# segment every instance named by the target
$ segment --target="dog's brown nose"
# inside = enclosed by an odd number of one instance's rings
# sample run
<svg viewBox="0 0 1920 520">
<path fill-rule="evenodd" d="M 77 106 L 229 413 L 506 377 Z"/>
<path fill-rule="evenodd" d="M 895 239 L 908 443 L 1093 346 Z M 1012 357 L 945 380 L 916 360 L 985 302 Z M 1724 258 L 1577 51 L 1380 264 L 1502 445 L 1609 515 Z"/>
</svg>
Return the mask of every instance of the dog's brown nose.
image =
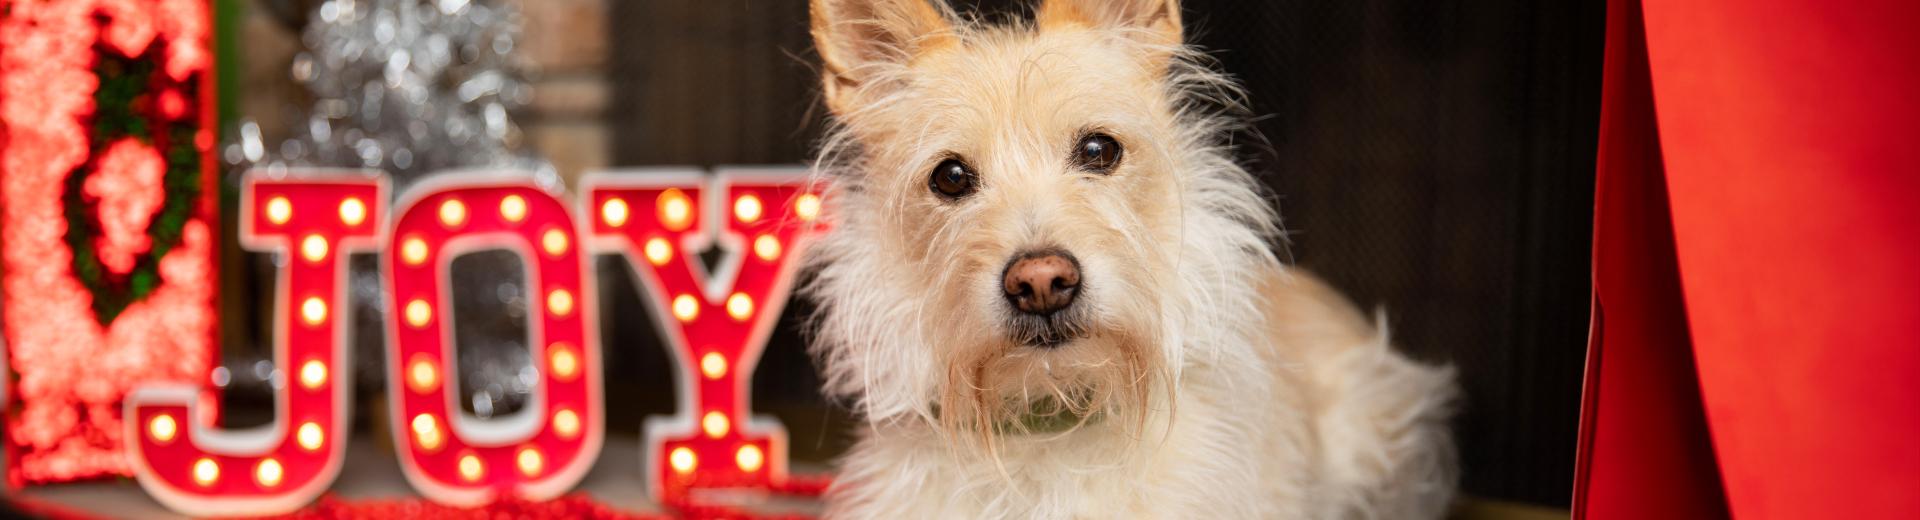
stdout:
<svg viewBox="0 0 1920 520">
<path fill-rule="evenodd" d="M 1075 299 L 1081 276 L 1077 260 L 1070 254 L 1056 249 L 1024 253 L 1015 257 L 1007 266 L 1003 277 L 1005 293 L 1011 304 L 1021 312 L 1037 315 L 1048 315 L 1068 307 Z"/>
</svg>

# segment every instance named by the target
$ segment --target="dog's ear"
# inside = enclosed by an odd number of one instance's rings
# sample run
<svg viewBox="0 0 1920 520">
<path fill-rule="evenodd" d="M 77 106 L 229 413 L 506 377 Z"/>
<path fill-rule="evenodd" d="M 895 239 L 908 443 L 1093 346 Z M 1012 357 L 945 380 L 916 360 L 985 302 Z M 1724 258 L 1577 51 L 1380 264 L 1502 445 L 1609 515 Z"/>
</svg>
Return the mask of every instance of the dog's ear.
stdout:
<svg viewBox="0 0 1920 520">
<path fill-rule="evenodd" d="M 1058 27 L 1077 25 L 1102 29 L 1117 29 L 1125 32 L 1128 37 L 1144 43 L 1171 48 L 1182 43 L 1183 31 L 1178 0 L 1043 0 L 1035 18 L 1041 30 Z"/>
<path fill-rule="evenodd" d="M 843 108 L 853 106 L 854 98 L 863 92 L 879 94 L 899 80 L 897 69 L 928 50 L 957 42 L 952 25 L 943 14 L 926 0 L 811 0 L 811 32 L 823 64 L 823 87 L 827 104 L 835 113 L 844 113 Z"/>
</svg>

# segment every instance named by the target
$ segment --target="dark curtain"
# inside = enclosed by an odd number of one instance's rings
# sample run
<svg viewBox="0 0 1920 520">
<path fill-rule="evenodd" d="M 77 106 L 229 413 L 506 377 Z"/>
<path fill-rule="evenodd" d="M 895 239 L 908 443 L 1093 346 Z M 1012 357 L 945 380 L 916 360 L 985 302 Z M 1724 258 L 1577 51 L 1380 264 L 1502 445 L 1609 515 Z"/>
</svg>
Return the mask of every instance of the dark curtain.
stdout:
<svg viewBox="0 0 1920 520">
<path fill-rule="evenodd" d="M 1468 394 L 1457 423 L 1467 494 L 1561 506 L 1568 504 L 1589 307 L 1589 255 L 1604 9 L 1600 1 L 1494 0 L 1366 0 L 1342 2 L 1185 0 L 1189 41 L 1204 47 L 1248 87 L 1258 129 L 1235 137 L 1241 153 L 1273 190 L 1290 234 L 1287 258 L 1328 278 L 1364 306 L 1385 308 L 1398 343 L 1418 358 L 1457 365 Z M 620 166 L 797 163 L 808 158 L 822 118 L 804 1 L 611 2 L 613 161 Z M 796 459 L 823 460 L 845 448 L 854 422 L 816 397 L 817 380 L 796 329 L 806 305 L 792 304 L 755 378 L 754 407 L 787 422 Z M 674 404 L 666 355 L 646 319 L 605 319 L 612 432 L 637 431 L 640 415 L 670 412 Z M 644 316 L 641 302 L 624 265 L 604 259 L 606 316 Z M 1026 16 L 1024 2 L 961 0 L 961 11 L 998 20 Z"/>
</svg>

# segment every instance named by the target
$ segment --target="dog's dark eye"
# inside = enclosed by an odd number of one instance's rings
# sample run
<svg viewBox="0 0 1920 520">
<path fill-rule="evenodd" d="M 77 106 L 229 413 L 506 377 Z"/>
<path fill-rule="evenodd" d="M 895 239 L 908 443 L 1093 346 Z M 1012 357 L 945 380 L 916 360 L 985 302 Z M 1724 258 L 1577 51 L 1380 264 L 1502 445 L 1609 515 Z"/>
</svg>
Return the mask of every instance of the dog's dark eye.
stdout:
<svg viewBox="0 0 1920 520">
<path fill-rule="evenodd" d="M 1096 173 L 1110 173 L 1119 163 L 1122 157 L 1122 148 L 1119 142 L 1110 136 L 1102 133 L 1095 133 L 1083 136 L 1075 148 L 1072 159 L 1077 168 Z"/>
<path fill-rule="evenodd" d="M 975 192 L 977 185 L 977 175 L 964 163 L 957 159 L 946 159 L 937 165 L 930 174 L 929 187 L 936 194 L 949 200 L 956 200 Z"/>
</svg>

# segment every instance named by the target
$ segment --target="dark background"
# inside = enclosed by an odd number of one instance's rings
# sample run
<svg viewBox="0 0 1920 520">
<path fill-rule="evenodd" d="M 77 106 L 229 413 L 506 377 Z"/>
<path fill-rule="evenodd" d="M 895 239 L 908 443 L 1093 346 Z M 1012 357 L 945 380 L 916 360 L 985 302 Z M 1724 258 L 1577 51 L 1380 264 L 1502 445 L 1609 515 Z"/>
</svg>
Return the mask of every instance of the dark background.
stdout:
<svg viewBox="0 0 1920 520">
<path fill-rule="evenodd" d="M 1286 257 L 1328 279 L 1364 306 L 1385 307 L 1398 344 L 1420 359 L 1457 365 L 1468 396 L 1457 422 L 1466 494 L 1566 507 L 1570 499 L 1580 383 L 1588 324 L 1590 227 L 1604 7 L 1599 0 L 1365 0 L 1337 2 L 1184 0 L 1189 41 L 1207 49 L 1249 89 L 1259 132 L 1235 137 L 1243 157 L 1274 192 L 1291 238 Z M 621 166 L 799 163 L 809 157 L 822 120 L 804 2 L 791 0 L 612 2 L 609 22 L 613 164 Z M 817 381 L 796 328 L 807 305 L 793 304 L 755 378 L 754 406 L 787 422 L 797 460 L 823 460 L 845 448 L 855 423 L 817 398 Z M 670 413 L 674 405 L 668 361 L 648 320 L 609 318 L 604 325 L 612 432 L 636 431 L 644 414 Z M 601 262 L 604 317 L 643 316 L 645 311 L 626 266 L 608 257 Z M 1027 16 L 1025 2 L 960 0 L 961 11 L 993 20 Z"/>
</svg>

